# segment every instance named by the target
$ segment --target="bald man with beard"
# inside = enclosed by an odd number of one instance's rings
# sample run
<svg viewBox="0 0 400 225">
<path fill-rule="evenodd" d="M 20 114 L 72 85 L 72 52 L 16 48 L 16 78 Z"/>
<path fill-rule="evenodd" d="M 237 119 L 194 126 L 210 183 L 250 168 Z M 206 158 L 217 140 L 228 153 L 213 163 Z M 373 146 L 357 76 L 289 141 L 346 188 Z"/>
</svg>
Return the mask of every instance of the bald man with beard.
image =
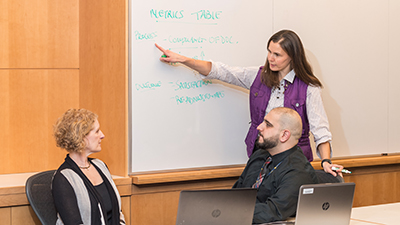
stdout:
<svg viewBox="0 0 400 225">
<path fill-rule="evenodd" d="M 242 174 L 232 188 L 254 188 L 258 189 L 253 221 L 254 224 L 260 224 L 269 222 L 285 220 L 289 217 L 295 216 L 299 191 L 300 186 L 304 184 L 313 184 L 318 182 L 314 169 L 304 155 L 301 149 L 297 144 L 302 132 L 302 124 L 301 119 L 298 113 L 292 109 L 283 107 L 273 108 L 264 118 L 264 121 L 257 128 L 259 135 L 257 142 L 258 150 L 254 152 L 248 161 L 246 166 Z"/>
</svg>

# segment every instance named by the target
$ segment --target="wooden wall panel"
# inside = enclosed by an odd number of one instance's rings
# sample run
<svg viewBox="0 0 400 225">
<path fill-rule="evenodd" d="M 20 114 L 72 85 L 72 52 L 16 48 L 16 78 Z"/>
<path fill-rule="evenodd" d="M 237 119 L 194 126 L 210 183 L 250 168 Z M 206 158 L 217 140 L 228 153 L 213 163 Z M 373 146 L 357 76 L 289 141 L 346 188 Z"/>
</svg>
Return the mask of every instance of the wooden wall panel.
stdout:
<svg viewBox="0 0 400 225">
<path fill-rule="evenodd" d="M 0 158 L 4 159 L 0 165 L 0 174 L 30 172 L 38 171 L 57 168 L 62 162 L 65 156 L 66 151 L 56 148 L 54 139 L 52 136 L 52 126 L 58 117 L 62 115 L 68 108 L 79 107 L 79 70 L 0 70 L 1 93 L 0 124 L 2 128 L 0 131 L 0 142 L 3 144 L 0 152 Z"/>
<path fill-rule="evenodd" d="M 126 224 L 131 224 L 130 214 L 131 210 L 131 198 L 130 196 L 128 197 L 121 197 L 121 208 L 122 212 L 124 215 Z"/>
<path fill-rule="evenodd" d="M 128 170 L 128 96 L 128 76 L 127 53 L 128 49 L 127 44 L 127 13 L 128 7 L 127 0 L 101 0 L 97 1 L 80 1 L 80 39 L 80 107 L 89 109 L 99 115 L 99 120 L 102 130 L 105 135 L 105 139 L 102 143 L 102 151 L 92 156 L 102 159 L 109 167 L 112 174 L 123 176 L 127 176 Z"/>
<path fill-rule="evenodd" d="M 3 225 L 11 225 L 11 208 L 0 208 L 0 220 Z"/>
<path fill-rule="evenodd" d="M 352 182 L 356 183 L 356 187 L 355 192 L 353 205 L 355 207 L 372 205 L 389 203 L 400 202 L 400 165 L 396 164 L 391 165 L 381 166 L 370 166 L 355 168 L 347 168 L 352 171 L 352 174 L 345 174 L 344 176 L 345 182 Z"/>
<path fill-rule="evenodd" d="M 17 207 L 12 207 L 11 210 L 11 215 L 12 225 L 39 225 L 41 224 L 39 219 L 38 219 L 31 206 L 21 206 Z"/>
<path fill-rule="evenodd" d="M 176 216 L 179 200 L 179 190 L 174 192 L 167 192 L 151 194 L 137 195 L 132 196 L 132 205 L 131 203 L 132 211 L 131 216 L 132 220 L 132 224 L 175 224 L 176 220 Z"/>
<path fill-rule="evenodd" d="M 0 50 L 0 68 L 78 68 L 79 66 L 79 1 L 77 0 L 38 0 L 22 1 L 0 0 Z"/>
<path fill-rule="evenodd" d="M 237 178 L 229 178 L 213 179 L 196 181 L 180 182 L 162 183 L 142 185 L 132 185 L 131 208 L 131 218 L 132 224 L 175 224 L 179 200 L 180 191 L 185 190 L 214 189 L 220 189 L 231 188 Z"/>
<path fill-rule="evenodd" d="M 9 143 L 10 138 L 10 125 L 9 120 L 10 116 L 9 103 L 10 105 L 9 78 L 8 71 L 4 71 L 0 70 L 0 127 L 0 141 L 1 145 L 0 152 L 0 158 L 8 160 L 2 160 L 0 167 L 0 174 L 4 173 L 5 170 L 11 166 L 10 162 L 10 141 Z M 3 32 L 0 32 L 0 36 L 1 34 Z M 16 125 L 11 125 L 12 127 Z"/>
</svg>

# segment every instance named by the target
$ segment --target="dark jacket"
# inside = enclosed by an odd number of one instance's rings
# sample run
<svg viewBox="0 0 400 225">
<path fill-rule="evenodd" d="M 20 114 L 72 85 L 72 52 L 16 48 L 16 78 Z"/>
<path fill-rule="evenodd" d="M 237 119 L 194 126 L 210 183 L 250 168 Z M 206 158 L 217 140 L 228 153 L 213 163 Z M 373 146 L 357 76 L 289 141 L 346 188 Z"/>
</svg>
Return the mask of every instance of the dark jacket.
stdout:
<svg viewBox="0 0 400 225">
<path fill-rule="evenodd" d="M 297 145 L 292 148 L 276 155 L 272 156 L 272 161 L 268 167 L 269 171 L 276 167 L 274 171 L 270 175 L 265 177 L 261 185 L 258 190 L 254 214 L 253 223 L 265 223 L 275 221 L 285 220 L 289 217 L 295 216 L 299 191 L 300 186 L 304 184 L 309 184 L 318 183 L 317 177 L 313 168 L 304 155 L 301 149 Z M 265 150 L 258 150 L 250 157 L 244 170 L 238 180 L 232 188 L 251 188 L 256 181 L 262 167 L 267 158 L 271 155 Z"/>
</svg>

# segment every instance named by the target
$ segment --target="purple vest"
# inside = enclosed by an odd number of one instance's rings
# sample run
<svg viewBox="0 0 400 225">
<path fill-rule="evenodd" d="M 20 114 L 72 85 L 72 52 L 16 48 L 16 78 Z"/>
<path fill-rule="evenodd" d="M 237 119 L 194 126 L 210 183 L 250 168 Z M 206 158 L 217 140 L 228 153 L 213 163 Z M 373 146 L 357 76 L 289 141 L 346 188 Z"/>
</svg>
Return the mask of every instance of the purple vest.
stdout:
<svg viewBox="0 0 400 225">
<path fill-rule="evenodd" d="M 263 67 L 261 67 L 250 89 L 249 102 L 250 108 L 251 124 L 245 142 L 247 146 L 247 153 L 250 158 L 253 151 L 254 145 L 258 135 L 257 126 L 262 123 L 265 116 L 266 109 L 271 95 L 271 89 L 261 82 L 260 74 Z M 298 112 L 302 119 L 303 127 L 302 135 L 298 144 L 307 158 L 310 162 L 313 160 L 313 156 L 310 144 L 309 135 L 309 123 L 306 110 L 307 87 L 309 86 L 299 79 L 296 76 L 292 84 L 287 82 L 288 86 L 285 92 L 284 105 L 286 107 L 291 108 Z"/>
</svg>

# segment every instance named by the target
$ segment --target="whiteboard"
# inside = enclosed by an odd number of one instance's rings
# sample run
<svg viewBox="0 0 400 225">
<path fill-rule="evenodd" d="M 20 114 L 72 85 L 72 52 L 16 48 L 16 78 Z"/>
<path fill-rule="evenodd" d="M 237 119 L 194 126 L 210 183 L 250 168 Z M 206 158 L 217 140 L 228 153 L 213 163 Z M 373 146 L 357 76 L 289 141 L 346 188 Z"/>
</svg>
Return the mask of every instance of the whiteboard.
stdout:
<svg viewBox="0 0 400 225">
<path fill-rule="evenodd" d="M 266 41 L 272 32 L 272 1 L 253 1 L 260 7 L 255 7 L 244 1 L 235 1 L 225 0 L 213 1 L 173 0 L 169 1 L 149 0 L 150 1 L 131 2 L 129 15 L 130 41 L 130 88 L 131 172 L 165 171 L 165 170 L 242 164 L 246 163 L 247 159 L 244 141 L 250 122 L 247 90 L 232 86 L 213 80 L 202 80 L 201 76 L 181 65 L 172 66 L 158 61 L 162 53 L 153 45 L 156 43 L 163 47 L 187 56 L 198 59 L 221 61 L 229 65 L 242 66 L 258 66 L 264 64 L 266 56 Z M 254 21 L 259 21 L 257 26 L 252 25 Z M 261 22 L 260 15 L 266 15 Z M 244 56 L 243 52 L 252 52 Z"/>
<path fill-rule="evenodd" d="M 396 141 L 400 134 L 399 128 L 400 122 L 398 115 L 400 107 L 400 91 L 397 86 L 400 81 L 397 66 L 400 61 L 399 51 L 400 23 L 400 2 L 392 0 L 355 0 L 349 1 L 341 0 L 337 1 L 293 0 L 285 0 L 281 1 L 274 1 L 274 28 L 278 30 L 284 28 L 290 28 L 296 31 L 303 41 L 308 57 L 317 76 L 322 82 L 324 86 L 322 96 L 327 113 L 333 138 L 332 143 L 334 157 L 371 155 L 376 154 L 400 152 Z"/>
<path fill-rule="evenodd" d="M 271 35 L 281 29 L 293 29 L 302 39 L 307 55 L 316 75 L 323 82 L 322 97 L 333 137 L 332 143 L 333 157 L 356 156 L 399 152 L 397 141 L 400 134 L 400 116 L 400 98 L 398 66 L 400 59 L 400 0 L 337 0 L 301 0 L 207 1 L 167 1 L 150 0 L 136 4 L 131 0 L 130 15 L 130 111 L 131 172 L 141 172 L 241 164 L 247 161 L 244 140 L 249 126 L 248 91 L 227 85 L 213 80 L 202 83 L 201 77 L 189 69 L 179 65 L 172 66 L 159 62 L 160 52 L 154 47 L 154 43 L 193 58 L 220 61 L 232 66 L 259 66 L 264 64 L 266 56 L 265 45 Z M 207 94 L 216 95 L 220 97 L 188 103 L 179 103 L 177 99 L 183 100 Z M 156 18 L 152 10 L 165 10 L 167 16 Z M 200 88 L 179 88 L 180 84 L 194 84 L 201 84 Z M 184 16 L 180 19 L 166 18 L 170 16 Z"/>
</svg>

